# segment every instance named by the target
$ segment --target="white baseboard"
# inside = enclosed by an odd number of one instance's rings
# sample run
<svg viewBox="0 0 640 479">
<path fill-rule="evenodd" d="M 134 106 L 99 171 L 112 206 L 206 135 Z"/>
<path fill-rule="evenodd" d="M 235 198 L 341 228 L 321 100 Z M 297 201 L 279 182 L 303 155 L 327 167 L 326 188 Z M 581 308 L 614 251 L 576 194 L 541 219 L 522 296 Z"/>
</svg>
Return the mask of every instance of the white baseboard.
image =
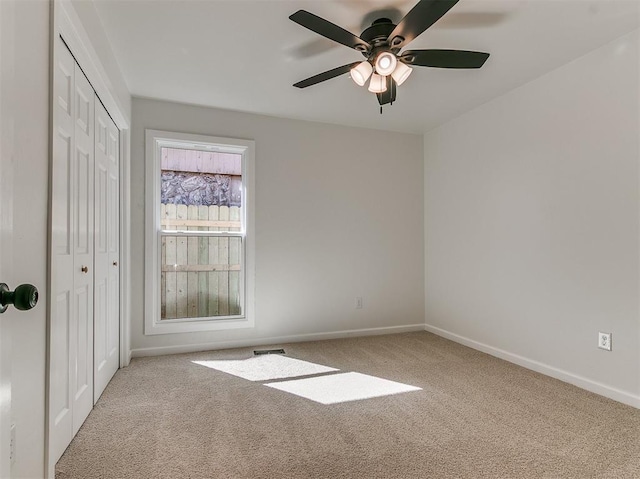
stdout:
<svg viewBox="0 0 640 479">
<path fill-rule="evenodd" d="M 281 344 L 299 342 L 367 336 L 402 333 L 409 332 L 424 331 L 424 324 L 411 324 L 413 325 L 394 326 L 330 332 L 314 333 L 286 336 L 224 341 L 209 343 L 178 345 L 174 346 L 143 348 L 132 349 L 131 354 L 132 358 L 204 351 L 213 350 Z"/>
<path fill-rule="evenodd" d="M 625 404 L 640 409 L 640 397 L 629 392 L 617 389 L 595 381 L 516 354 L 461 336 L 425 323 L 425 330 L 437 335 L 515 364 L 568 383 L 597 394 Z"/>
</svg>

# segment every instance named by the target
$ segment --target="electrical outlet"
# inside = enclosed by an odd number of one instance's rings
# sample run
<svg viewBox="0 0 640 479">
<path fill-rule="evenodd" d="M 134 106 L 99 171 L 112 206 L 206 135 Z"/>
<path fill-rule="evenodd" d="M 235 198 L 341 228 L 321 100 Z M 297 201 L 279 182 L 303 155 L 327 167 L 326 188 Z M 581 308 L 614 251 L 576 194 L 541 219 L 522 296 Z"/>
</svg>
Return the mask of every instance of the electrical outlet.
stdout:
<svg viewBox="0 0 640 479">
<path fill-rule="evenodd" d="M 362 297 L 356 297 L 355 306 L 356 309 L 362 309 L 363 307 L 363 301 Z"/>
<path fill-rule="evenodd" d="M 16 425 L 12 424 L 10 428 L 10 441 L 9 450 L 10 462 L 11 464 L 15 463 L 15 459 L 16 453 L 15 455 L 16 441 Z"/>
<path fill-rule="evenodd" d="M 607 333 L 599 332 L 598 335 L 598 347 L 605 350 L 610 351 L 611 351 L 612 347 L 611 333 Z"/>
</svg>

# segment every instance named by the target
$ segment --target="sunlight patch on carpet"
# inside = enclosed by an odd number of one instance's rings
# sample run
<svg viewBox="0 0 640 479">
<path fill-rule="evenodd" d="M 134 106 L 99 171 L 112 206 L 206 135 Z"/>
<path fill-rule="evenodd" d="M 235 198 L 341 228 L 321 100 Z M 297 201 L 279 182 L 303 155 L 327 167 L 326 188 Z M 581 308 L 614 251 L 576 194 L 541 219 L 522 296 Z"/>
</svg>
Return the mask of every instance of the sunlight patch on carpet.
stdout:
<svg viewBox="0 0 640 479">
<path fill-rule="evenodd" d="M 331 404 L 372 398 L 420 390 L 421 388 L 379 378 L 355 372 L 351 372 L 318 377 L 271 383 L 266 384 L 266 386 L 297 395 L 322 404 Z"/>
<path fill-rule="evenodd" d="M 224 360 L 192 361 L 193 363 L 223 372 L 252 381 L 262 381 L 295 377 L 338 371 L 339 369 L 329 367 L 280 355 L 273 355 L 269 354 L 240 360 Z"/>
</svg>

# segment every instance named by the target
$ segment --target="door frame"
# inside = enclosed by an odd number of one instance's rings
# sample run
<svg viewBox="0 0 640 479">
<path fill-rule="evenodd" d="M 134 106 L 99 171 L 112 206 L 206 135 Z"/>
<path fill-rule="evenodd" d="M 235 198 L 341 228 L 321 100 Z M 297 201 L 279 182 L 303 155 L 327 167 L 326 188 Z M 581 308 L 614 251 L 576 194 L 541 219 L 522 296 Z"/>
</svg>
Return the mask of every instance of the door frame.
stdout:
<svg viewBox="0 0 640 479">
<path fill-rule="evenodd" d="M 51 9 L 50 70 L 50 91 L 53 91 L 54 72 L 60 49 L 65 47 L 57 40 L 60 36 L 71 52 L 120 132 L 120 288 L 120 367 L 126 367 L 131 359 L 130 332 L 130 205 L 130 118 L 128 117 L 129 105 L 123 105 L 104 66 L 91 41 L 91 37 L 85 29 L 70 0 L 53 0 Z M 50 349 L 52 308 L 51 295 L 51 272 L 49 271 L 47 285 L 48 296 L 47 327 L 47 344 L 45 416 L 45 476 L 52 479 L 55 474 L 55 466 L 50 453 L 49 428 L 49 412 L 51 392 L 50 377 L 51 347 Z M 53 154 L 54 109 L 52 102 L 50 110 L 50 154 Z M 51 236 L 52 228 L 50 223 L 48 245 L 49 252 L 48 256 L 49 270 L 53 257 L 51 251 L 52 240 Z M 52 205 L 50 200 L 49 209 L 49 221 L 51 224 L 51 211 Z M 49 189 L 51 195 L 51 170 L 49 176 Z M 51 101 L 54 102 L 54 95 L 50 95 Z"/>
</svg>

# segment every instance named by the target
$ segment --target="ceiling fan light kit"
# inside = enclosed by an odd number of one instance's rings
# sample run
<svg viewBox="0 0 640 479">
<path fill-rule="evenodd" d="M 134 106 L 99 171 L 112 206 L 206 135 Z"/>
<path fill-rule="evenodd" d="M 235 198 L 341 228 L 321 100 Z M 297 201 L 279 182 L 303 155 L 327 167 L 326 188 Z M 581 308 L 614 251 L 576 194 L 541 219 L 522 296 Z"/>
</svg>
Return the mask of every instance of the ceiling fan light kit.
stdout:
<svg viewBox="0 0 640 479">
<path fill-rule="evenodd" d="M 413 70 L 413 69 L 409 67 L 405 64 L 399 61 L 395 69 L 391 75 L 394 80 L 398 86 L 402 85 L 406 80 L 409 76 Z"/>
<path fill-rule="evenodd" d="M 398 63 L 395 55 L 389 51 L 382 51 L 377 57 L 375 61 L 375 67 L 376 71 L 379 75 L 386 76 L 390 75 L 395 69 Z"/>
<path fill-rule="evenodd" d="M 371 75 L 373 71 L 372 65 L 367 61 L 363 61 L 354 68 L 350 70 L 351 77 L 358 86 L 364 86 L 364 85 Z"/>
<path fill-rule="evenodd" d="M 372 74 L 368 89 L 371 93 L 384 93 L 387 89 L 387 82 L 385 77 L 381 75 L 375 73 Z"/>
<path fill-rule="evenodd" d="M 362 87 L 370 76 L 368 91 L 375 93 L 380 105 L 391 104 L 395 101 L 397 87 L 405 82 L 413 70 L 408 65 L 440 68 L 475 69 L 482 67 L 489 56 L 488 53 L 458 50 L 413 50 L 400 53 L 401 49 L 431 26 L 451 9 L 460 0 L 420 0 L 397 25 L 387 18 L 381 18 L 376 20 L 358 36 L 324 19 L 304 10 L 299 10 L 288 18 L 322 36 L 360 52 L 366 57 L 365 61 L 352 63 L 335 68 L 298 82 L 294 86 L 300 88 L 305 88 L 350 72 L 355 83 Z"/>
</svg>

